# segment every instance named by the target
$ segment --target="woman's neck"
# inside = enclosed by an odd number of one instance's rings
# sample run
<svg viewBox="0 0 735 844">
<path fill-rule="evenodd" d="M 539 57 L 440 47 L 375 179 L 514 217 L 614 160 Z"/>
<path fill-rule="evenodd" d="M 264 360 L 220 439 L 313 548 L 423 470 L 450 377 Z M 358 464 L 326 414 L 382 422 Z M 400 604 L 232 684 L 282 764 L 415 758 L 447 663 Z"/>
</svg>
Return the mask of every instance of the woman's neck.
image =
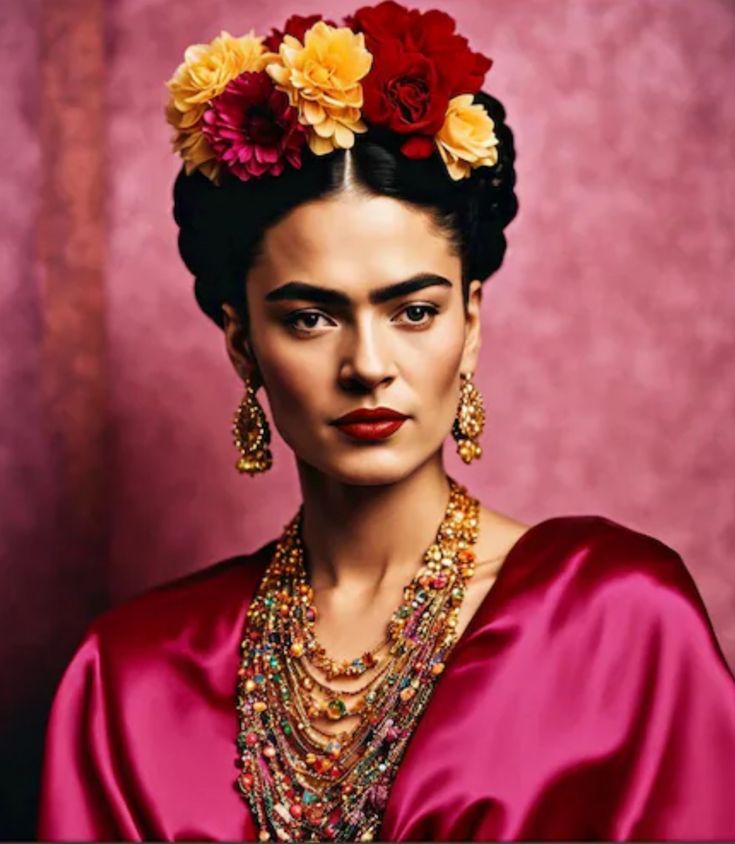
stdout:
<svg viewBox="0 0 735 844">
<path fill-rule="evenodd" d="M 298 468 L 304 507 L 303 540 L 306 551 L 311 583 L 316 590 L 377 591 L 385 581 L 408 581 L 416 571 L 424 551 L 434 540 L 449 499 L 449 483 L 440 450 L 435 457 L 403 480 L 385 485 L 351 485 L 342 483 L 300 462 Z"/>
</svg>

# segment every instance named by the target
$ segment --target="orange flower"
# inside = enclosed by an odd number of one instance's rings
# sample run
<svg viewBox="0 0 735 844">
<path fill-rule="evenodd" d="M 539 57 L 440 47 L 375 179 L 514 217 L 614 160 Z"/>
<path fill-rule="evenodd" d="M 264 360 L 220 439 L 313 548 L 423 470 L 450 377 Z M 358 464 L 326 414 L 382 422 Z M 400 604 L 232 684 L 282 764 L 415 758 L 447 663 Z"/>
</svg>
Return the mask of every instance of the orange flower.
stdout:
<svg viewBox="0 0 735 844">
<path fill-rule="evenodd" d="M 463 94 L 454 97 L 450 100 L 442 127 L 435 137 L 436 144 L 452 179 L 457 180 L 468 177 L 473 169 L 482 166 L 491 166 L 497 163 L 498 156 L 497 150 L 498 140 L 494 132 L 495 123 L 480 103 L 473 103 L 473 94 Z"/>
<path fill-rule="evenodd" d="M 308 144 L 314 154 L 326 154 L 337 148 L 351 148 L 354 143 L 354 134 L 367 131 L 367 127 L 361 118 L 363 92 L 360 80 L 369 72 L 373 58 L 365 46 L 363 34 L 356 34 L 346 27 L 333 27 L 320 20 L 305 32 L 303 44 L 291 35 L 284 35 L 276 61 L 268 64 L 265 69 L 279 88 L 287 93 L 292 106 L 298 107 L 300 123 L 310 127 Z"/>
<path fill-rule="evenodd" d="M 224 30 L 208 44 L 193 44 L 186 49 L 184 59 L 166 85 L 171 94 L 165 110 L 166 121 L 178 131 L 172 141 L 174 151 L 180 153 L 184 161 L 187 175 L 198 168 L 215 183 L 219 183 L 222 164 L 215 158 L 215 154 L 201 130 L 201 119 L 210 100 L 222 93 L 229 82 L 245 71 L 260 71 L 278 55 L 267 51 L 262 43 L 263 39 L 252 32 L 237 39 Z"/>
</svg>

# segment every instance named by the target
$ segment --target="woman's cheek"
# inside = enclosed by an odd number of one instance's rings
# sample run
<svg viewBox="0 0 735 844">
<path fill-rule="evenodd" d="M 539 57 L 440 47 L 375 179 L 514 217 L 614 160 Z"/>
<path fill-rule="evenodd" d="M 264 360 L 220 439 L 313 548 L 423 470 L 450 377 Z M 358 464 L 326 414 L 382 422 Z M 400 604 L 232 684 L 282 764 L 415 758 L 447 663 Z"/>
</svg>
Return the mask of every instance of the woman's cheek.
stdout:
<svg viewBox="0 0 735 844">
<path fill-rule="evenodd" d="M 302 427 L 305 419 L 323 416 L 326 411 L 320 412 L 319 403 L 324 401 L 328 386 L 325 380 L 327 367 L 322 364 L 317 366 L 305 355 L 294 358 L 271 362 L 266 380 L 269 403 L 279 430 Z"/>
<path fill-rule="evenodd" d="M 427 386 L 427 392 L 434 410 L 434 417 L 442 428 L 451 424 L 455 414 L 459 397 L 459 387 L 458 368 L 460 364 L 462 353 L 462 347 L 454 349 L 440 360 L 435 361 L 435 365 L 426 369 L 427 375 L 430 380 Z"/>
</svg>

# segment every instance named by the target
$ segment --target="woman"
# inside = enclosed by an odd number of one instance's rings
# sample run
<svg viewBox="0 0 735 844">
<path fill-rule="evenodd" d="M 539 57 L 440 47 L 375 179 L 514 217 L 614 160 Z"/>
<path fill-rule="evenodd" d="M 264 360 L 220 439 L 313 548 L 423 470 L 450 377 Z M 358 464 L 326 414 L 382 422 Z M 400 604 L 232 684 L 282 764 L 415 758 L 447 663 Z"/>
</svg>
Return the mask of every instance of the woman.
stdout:
<svg viewBox="0 0 735 844">
<path fill-rule="evenodd" d="M 295 16 L 265 39 L 227 35 L 189 49 L 173 80 L 167 115 L 185 165 L 174 188 L 179 244 L 203 311 L 222 327 L 228 356 L 246 388 L 234 425 L 239 470 L 255 476 L 271 467 L 269 427 L 256 391 L 267 393 L 274 423 L 296 458 L 303 503 L 280 535 L 252 554 L 227 559 L 126 602 L 93 620 L 57 691 L 48 728 L 38 838 L 57 840 L 420 840 L 726 838 L 735 836 L 735 685 L 695 585 L 680 556 L 664 543 L 599 515 L 557 516 L 531 526 L 486 507 L 445 473 L 441 448 L 450 431 L 465 462 L 481 457 L 482 399 L 472 379 L 479 361 L 481 285 L 503 262 L 506 227 L 516 214 L 513 138 L 500 102 L 479 89 L 491 61 L 471 50 L 444 13 L 410 11 L 390 1 L 357 10 L 343 25 Z"/>
</svg>

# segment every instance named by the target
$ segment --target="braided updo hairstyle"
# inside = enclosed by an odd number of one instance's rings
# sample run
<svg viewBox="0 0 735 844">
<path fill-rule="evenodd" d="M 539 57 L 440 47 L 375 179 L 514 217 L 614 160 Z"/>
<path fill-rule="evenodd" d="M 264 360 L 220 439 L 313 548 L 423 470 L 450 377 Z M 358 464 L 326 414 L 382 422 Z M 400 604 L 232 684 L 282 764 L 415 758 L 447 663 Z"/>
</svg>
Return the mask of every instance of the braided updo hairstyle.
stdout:
<svg viewBox="0 0 735 844">
<path fill-rule="evenodd" d="M 187 176 L 182 166 L 174 185 L 174 218 L 179 227 L 178 246 L 181 257 L 195 279 L 194 290 L 198 305 L 221 329 L 223 325 L 222 303 L 230 303 L 247 323 L 245 279 L 256 258 L 267 228 L 300 204 L 344 190 L 346 151 L 338 150 L 323 156 L 304 154 L 301 168 L 286 167 L 281 175 L 243 181 L 227 172 L 218 187 L 197 170 Z M 474 103 L 481 103 L 496 125 L 498 164 L 474 168 L 469 177 L 454 181 L 449 175 L 437 149 L 427 159 L 413 160 L 399 152 L 402 136 L 373 127 L 366 133 L 357 135 L 351 152 L 353 184 L 370 194 L 388 196 L 423 207 L 446 234 L 462 263 L 462 285 L 465 304 L 471 279 L 485 280 L 501 266 L 507 245 L 504 230 L 517 214 L 518 202 L 515 193 L 515 151 L 512 131 L 505 123 L 505 111 L 499 100 L 482 91 L 474 94 Z"/>
</svg>

